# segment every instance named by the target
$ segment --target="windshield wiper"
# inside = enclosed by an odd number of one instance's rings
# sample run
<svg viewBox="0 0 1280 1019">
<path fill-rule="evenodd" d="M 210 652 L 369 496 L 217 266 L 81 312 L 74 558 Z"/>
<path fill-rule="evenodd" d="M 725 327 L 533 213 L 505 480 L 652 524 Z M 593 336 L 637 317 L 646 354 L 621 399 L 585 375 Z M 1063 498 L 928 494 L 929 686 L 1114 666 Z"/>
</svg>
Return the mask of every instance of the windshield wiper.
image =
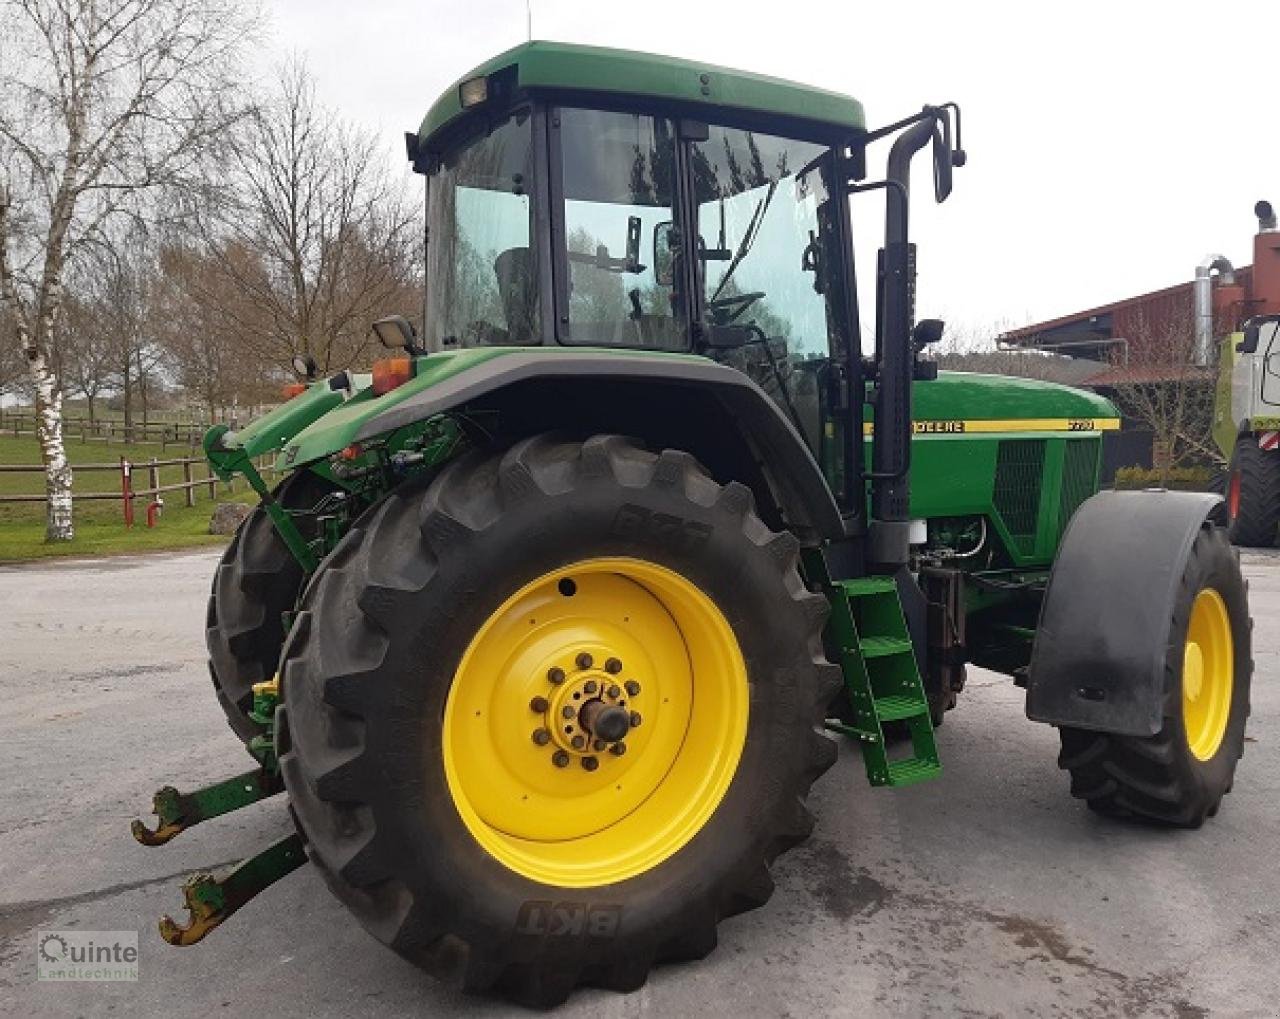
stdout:
<svg viewBox="0 0 1280 1019">
<path fill-rule="evenodd" d="M 776 190 L 777 180 L 770 182 L 766 195 L 758 203 L 740 243 L 716 290 L 708 300 L 709 303 L 716 301 L 733 275 L 736 269 L 753 245 L 763 221 L 764 216 Z"/>
</svg>

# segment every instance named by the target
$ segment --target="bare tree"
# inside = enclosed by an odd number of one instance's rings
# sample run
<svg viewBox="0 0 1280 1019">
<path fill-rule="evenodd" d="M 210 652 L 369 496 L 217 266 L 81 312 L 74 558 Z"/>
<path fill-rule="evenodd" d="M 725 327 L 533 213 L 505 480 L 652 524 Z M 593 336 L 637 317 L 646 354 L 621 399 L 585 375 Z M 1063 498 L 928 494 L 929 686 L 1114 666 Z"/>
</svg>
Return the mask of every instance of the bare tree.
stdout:
<svg viewBox="0 0 1280 1019">
<path fill-rule="evenodd" d="M 207 410 L 207 421 L 224 420 L 230 409 L 242 403 L 258 404 L 278 395 L 284 376 L 279 365 L 264 364 L 257 355 L 239 293 L 232 279 L 222 271 L 222 258 L 240 260 L 248 257 L 246 252 L 231 252 L 215 257 L 172 243 L 162 251 L 154 301 L 157 321 L 157 337 L 166 351 L 168 367 L 176 381 Z"/>
<path fill-rule="evenodd" d="M 93 422 L 99 398 L 114 390 L 118 382 L 116 373 L 117 363 L 110 337 L 105 329 L 101 304 L 70 293 L 65 300 L 57 342 L 59 373 L 66 395 L 83 397 L 86 401 L 89 420 Z"/>
<path fill-rule="evenodd" d="M 71 478 L 62 437 L 61 392 L 53 361 L 53 340 L 63 306 L 66 269 L 92 245 L 103 243 L 105 229 L 121 216 L 138 216 L 159 189 L 183 185 L 217 136 L 238 117 L 238 54 L 256 25 L 256 14 L 240 0 L 0 0 L 0 303 L 10 309 L 34 390 L 47 496 L 46 540 L 68 540 L 73 536 Z"/>
<path fill-rule="evenodd" d="M 229 191 L 204 219 L 206 250 L 239 296 L 233 304 L 225 303 L 225 287 L 200 274 L 193 296 L 209 308 L 217 303 L 228 328 L 243 338 L 259 362 L 283 370 L 294 353 L 310 353 L 324 370 L 358 364 L 369 352 L 368 325 L 374 317 L 420 304 L 414 251 L 419 215 L 385 169 L 387 161 L 374 136 L 343 123 L 315 101 L 313 84 L 304 67 L 293 65 L 282 71 L 276 93 L 246 124 L 237 141 Z"/>
<path fill-rule="evenodd" d="M 1212 463 L 1226 465 L 1221 453 L 1211 439 L 1216 357 L 1207 368 L 1193 365 L 1194 317 L 1189 304 L 1184 310 L 1158 319 L 1140 314 L 1128 328 L 1129 363 L 1115 367 L 1098 381 L 1099 387 L 1113 396 L 1124 416 L 1151 431 L 1153 439 L 1153 467 L 1164 473 L 1160 482 L 1167 483 L 1170 470 L 1194 464 Z"/>
</svg>

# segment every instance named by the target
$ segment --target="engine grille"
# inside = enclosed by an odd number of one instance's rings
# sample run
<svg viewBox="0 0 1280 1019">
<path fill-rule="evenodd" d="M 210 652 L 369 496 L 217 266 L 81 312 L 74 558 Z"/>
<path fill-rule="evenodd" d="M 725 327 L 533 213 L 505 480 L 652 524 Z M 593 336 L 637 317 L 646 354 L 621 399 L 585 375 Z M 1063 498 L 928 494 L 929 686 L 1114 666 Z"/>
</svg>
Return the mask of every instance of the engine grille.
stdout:
<svg viewBox="0 0 1280 1019">
<path fill-rule="evenodd" d="M 1093 493 L 1097 469 L 1097 463 L 1100 444 L 1097 440 L 1071 440 L 1066 442 L 1059 512 L 1059 539 L 1065 530 L 1071 517 L 1085 499 Z"/>
<path fill-rule="evenodd" d="M 994 484 L 994 505 L 1010 533 L 1020 553 L 1027 554 L 1033 551 L 1040 506 L 1040 498 L 1046 443 L 1044 439 L 1020 439 L 1016 440 L 1003 440 L 999 443 Z"/>
</svg>

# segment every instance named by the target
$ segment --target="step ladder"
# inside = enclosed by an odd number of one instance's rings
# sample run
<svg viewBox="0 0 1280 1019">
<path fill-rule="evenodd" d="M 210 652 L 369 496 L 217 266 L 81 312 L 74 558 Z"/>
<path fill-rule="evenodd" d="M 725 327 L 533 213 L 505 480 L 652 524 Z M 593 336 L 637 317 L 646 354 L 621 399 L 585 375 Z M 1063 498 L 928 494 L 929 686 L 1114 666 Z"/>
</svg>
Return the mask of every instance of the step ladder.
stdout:
<svg viewBox="0 0 1280 1019">
<path fill-rule="evenodd" d="M 941 771 L 928 704 L 894 579 L 875 576 L 826 583 L 831 605 L 829 632 L 837 649 L 853 713 L 852 722 L 828 718 L 826 727 L 860 741 L 869 782 L 874 786 L 902 786 L 932 778 Z M 892 758 L 885 739 L 884 723 L 903 722 L 910 735 L 910 755 Z"/>
</svg>

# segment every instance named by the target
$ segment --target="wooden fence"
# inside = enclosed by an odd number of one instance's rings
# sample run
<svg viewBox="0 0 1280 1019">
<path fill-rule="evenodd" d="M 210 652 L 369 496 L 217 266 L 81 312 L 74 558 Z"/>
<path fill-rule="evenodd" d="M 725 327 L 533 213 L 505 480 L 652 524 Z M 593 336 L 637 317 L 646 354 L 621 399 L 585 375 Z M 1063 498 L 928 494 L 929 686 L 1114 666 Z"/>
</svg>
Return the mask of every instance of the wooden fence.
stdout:
<svg viewBox="0 0 1280 1019">
<path fill-rule="evenodd" d="M 191 422 L 159 422 L 137 423 L 127 426 L 120 420 L 79 418 L 63 416 L 64 441 L 79 441 L 85 444 L 96 442 L 107 444 L 155 444 L 161 446 L 162 452 L 170 444 L 196 449 L 209 425 Z M 0 434 L 16 437 L 36 435 L 36 415 L 30 411 L 0 410 Z"/>
<path fill-rule="evenodd" d="M 73 492 L 73 504 L 82 501 L 114 500 L 121 504 L 122 520 L 126 527 L 133 524 L 135 503 L 143 499 L 147 508 L 147 526 L 154 526 L 156 512 L 163 501 L 164 493 L 182 491 L 186 507 L 195 507 L 198 490 L 207 488 L 210 501 L 217 500 L 220 485 L 224 493 L 235 494 L 236 481 L 222 482 L 213 473 L 206 460 L 201 457 L 154 458 L 142 462 L 134 462 L 122 457 L 115 463 L 84 463 L 71 465 L 73 473 L 111 473 L 119 480 L 115 491 Z M 0 473 L 23 473 L 37 475 L 35 486 L 42 485 L 44 466 L 37 464 L 0 465 Z M 18 494 L 0 494 L 0 503 L 45 503 L 44 493 Z M 183 481 L 161 484 L 160 472 L 163 467 L 182 467 Z M 265 479 L 277 474 L 272 460 L 266 456 L 255 459 L 255 466 Z M 134 477 L 145 472 L 147 480 L 146 487 L 136 487 Z"/>
</svg>

